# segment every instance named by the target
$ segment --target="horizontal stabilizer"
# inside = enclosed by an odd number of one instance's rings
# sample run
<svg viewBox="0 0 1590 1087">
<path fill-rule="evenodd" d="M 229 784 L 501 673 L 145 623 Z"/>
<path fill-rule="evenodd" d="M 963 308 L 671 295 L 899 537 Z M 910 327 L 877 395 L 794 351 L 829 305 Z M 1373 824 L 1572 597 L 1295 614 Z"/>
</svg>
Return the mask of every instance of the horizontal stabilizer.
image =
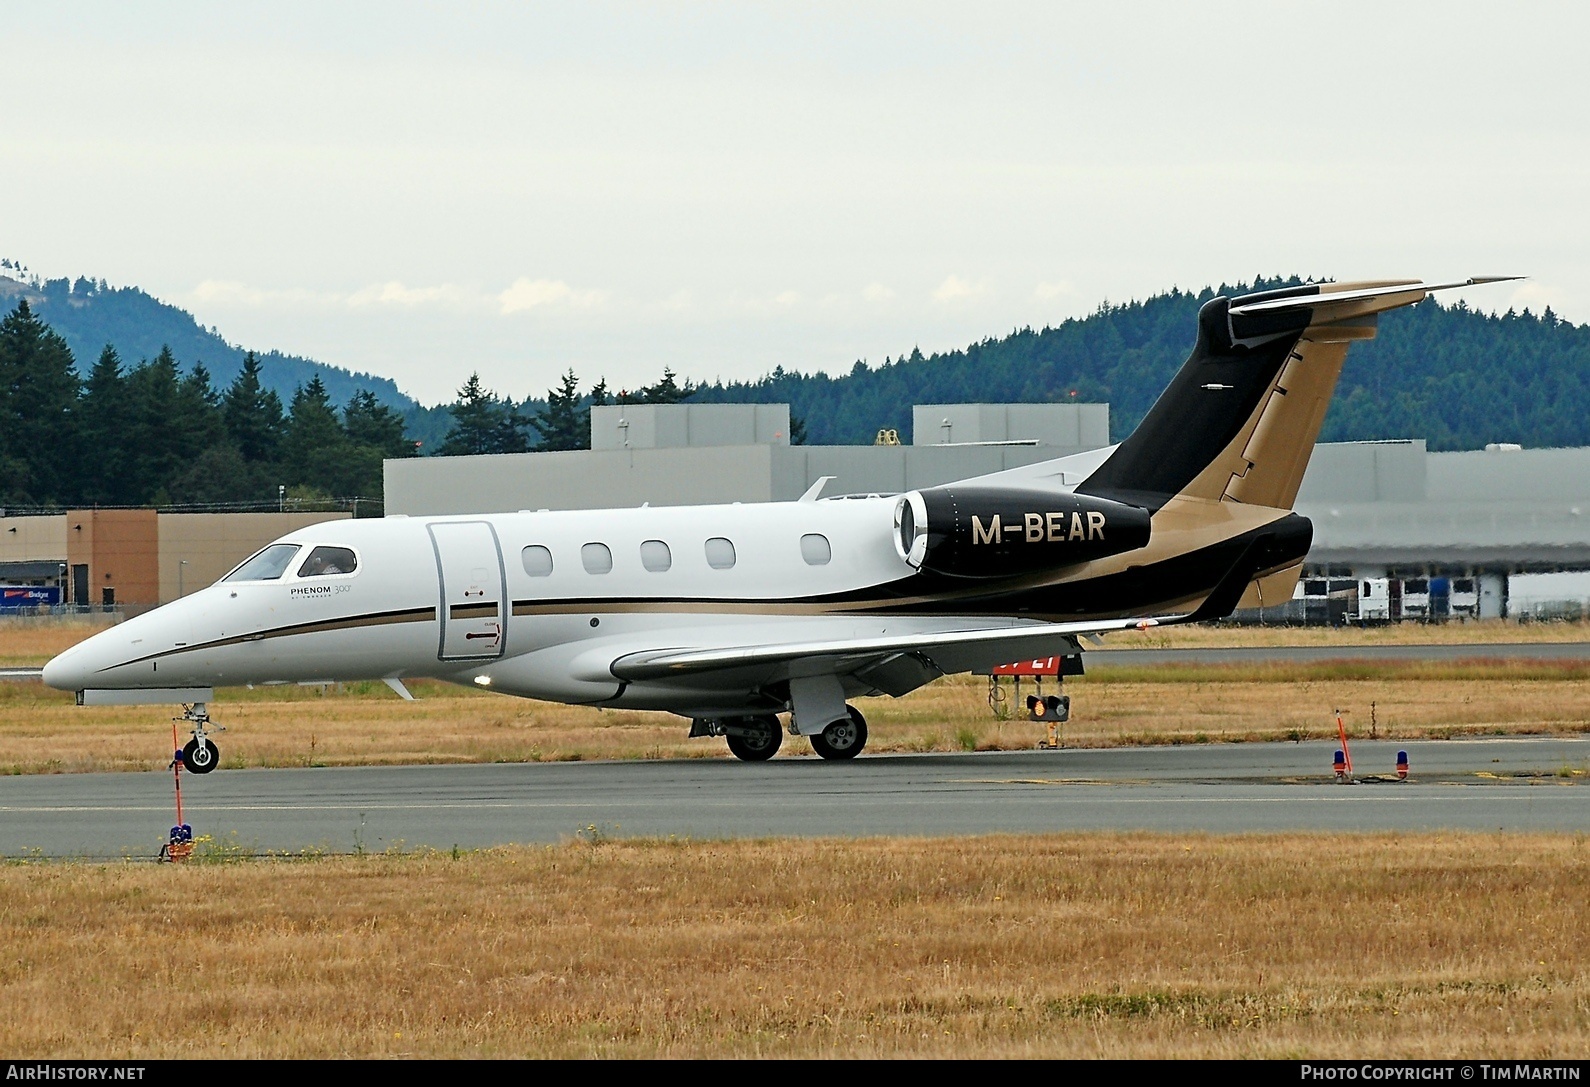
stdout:
<svg viewBox="0 0 1590 1087">
<path fill-rule="evenodd" d="M 1233 300 L 1229 312 L 1234 317 L 1301 309 L 1314 309 L 1316 320 L 1329 319 L 1329 314 L 1321 314 L 1319 310 L 1385 298 L 1394 302 L 1390 309 L 1408 303 L 1396 296 L 1418 293 L 1422 296 L 1435 291 L 1523 279 L 1518 276 L 1491 276 L 1439 283 L 1412 282 L 1333 291 L 1330 285 L 1321 285 L 1319 293 L 1297 294 L 1245 302 L 1240 298 Z M 1354 310 L 1375 309 L 1355 306 Z"/>
</svg>

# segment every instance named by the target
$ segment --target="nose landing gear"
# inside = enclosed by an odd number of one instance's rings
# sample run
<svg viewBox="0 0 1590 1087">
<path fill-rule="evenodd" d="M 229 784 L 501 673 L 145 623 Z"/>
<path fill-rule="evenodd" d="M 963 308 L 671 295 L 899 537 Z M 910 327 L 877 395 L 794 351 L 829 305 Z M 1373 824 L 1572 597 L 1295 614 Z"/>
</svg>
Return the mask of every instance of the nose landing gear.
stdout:
<svg viewBox="0 0 1590 1087">
<path fill-rule="evenodd" d="M 209 730 L 225 731 L 224 727 L 213 725 L 205 703 L 184 704 L 182 717 L 173 720 L 192 723 L 192 739 L 181 749 L 180 758 L 182 763 L 191 773 L 206 774 L 214 770 L 219 762 L 219 749 L 209 738 Z"/>
</svg>

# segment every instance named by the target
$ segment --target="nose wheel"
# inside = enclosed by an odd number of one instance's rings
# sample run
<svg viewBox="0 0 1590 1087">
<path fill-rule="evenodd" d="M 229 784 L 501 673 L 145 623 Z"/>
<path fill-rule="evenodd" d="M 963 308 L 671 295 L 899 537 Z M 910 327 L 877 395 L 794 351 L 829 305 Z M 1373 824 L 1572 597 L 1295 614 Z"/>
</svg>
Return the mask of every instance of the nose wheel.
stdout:
<svg viewBox="0 0 1590 1087">
<path fill-rule="evenodd" d="M 184 706 L 183 717 L 175 719 L 192 725 L 192 738 L 180 751 L 180 761 L 191 773 L 206 774 L 214 770 L 219 762 L 219 750 L 208 734 L 210 730 L 224 731 L 223 727 L 214 725 L 207 712 L 207 707 L 204 702 Z"/>
<path fill-rule="evenodd" d="M 189 741 L 182 749 L 184 765 L 193 773 L 204 774 L 214 769 L 219 759 L 219 751 L 215 744 L 207 738 L 201 740 L 196 738 Z"/>
</svg>

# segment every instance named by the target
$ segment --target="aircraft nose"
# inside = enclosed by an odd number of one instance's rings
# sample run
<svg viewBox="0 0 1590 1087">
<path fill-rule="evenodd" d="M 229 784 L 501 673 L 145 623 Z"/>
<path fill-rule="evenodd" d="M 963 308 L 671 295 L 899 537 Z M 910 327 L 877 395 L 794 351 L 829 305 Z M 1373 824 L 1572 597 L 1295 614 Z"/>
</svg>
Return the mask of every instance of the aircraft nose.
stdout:
<svg viewBox="0 0 1590 1087">
<path fill-rule="evenodd" d="M 75 647 L 51 659 L 42 669 L 42 679 L 45 685 L 55 689 L 76 691 L 81 689 L 86 685 L 87 671 L 81 664 L 82 656 Z"/>
</svg>

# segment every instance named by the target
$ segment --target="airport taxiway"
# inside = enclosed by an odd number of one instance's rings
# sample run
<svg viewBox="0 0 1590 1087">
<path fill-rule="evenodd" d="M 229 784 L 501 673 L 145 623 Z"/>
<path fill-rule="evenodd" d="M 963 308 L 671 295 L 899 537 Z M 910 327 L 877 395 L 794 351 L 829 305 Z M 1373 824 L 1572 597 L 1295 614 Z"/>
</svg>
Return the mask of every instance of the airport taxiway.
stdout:
<svg viewBox="0 0 1590 1087">
<path fill-rule="evenodd" d="M 838 765 L 803 756 L 753 765 L 727 759 L 610 762 L 240 770 L 183 777 L 187 817 L 197 833 L 259 851 L 477 847 L 562 841 L 582 833 L 703 839 L 785 836 L 951 835 L 1090 830 L 1201 831 L 1205 832 L 1490 830 L 1590 832 L 1590 737 L 1548 737 L 1353 743 L 1352 755 L 1361 784 L 1337 785 L 1330 770 L 1334 743 L 1262 743 L 966 754 L 874 755 Z M 156 853 L 172 822 L 171 776 L 160 772 L 0 777 L 0 852 L 8 856 L 149 857 Z M 1397 750 L 1409 750 L 1413 771 L 1408 783 L 1393 778 Z"/>
</svg>

